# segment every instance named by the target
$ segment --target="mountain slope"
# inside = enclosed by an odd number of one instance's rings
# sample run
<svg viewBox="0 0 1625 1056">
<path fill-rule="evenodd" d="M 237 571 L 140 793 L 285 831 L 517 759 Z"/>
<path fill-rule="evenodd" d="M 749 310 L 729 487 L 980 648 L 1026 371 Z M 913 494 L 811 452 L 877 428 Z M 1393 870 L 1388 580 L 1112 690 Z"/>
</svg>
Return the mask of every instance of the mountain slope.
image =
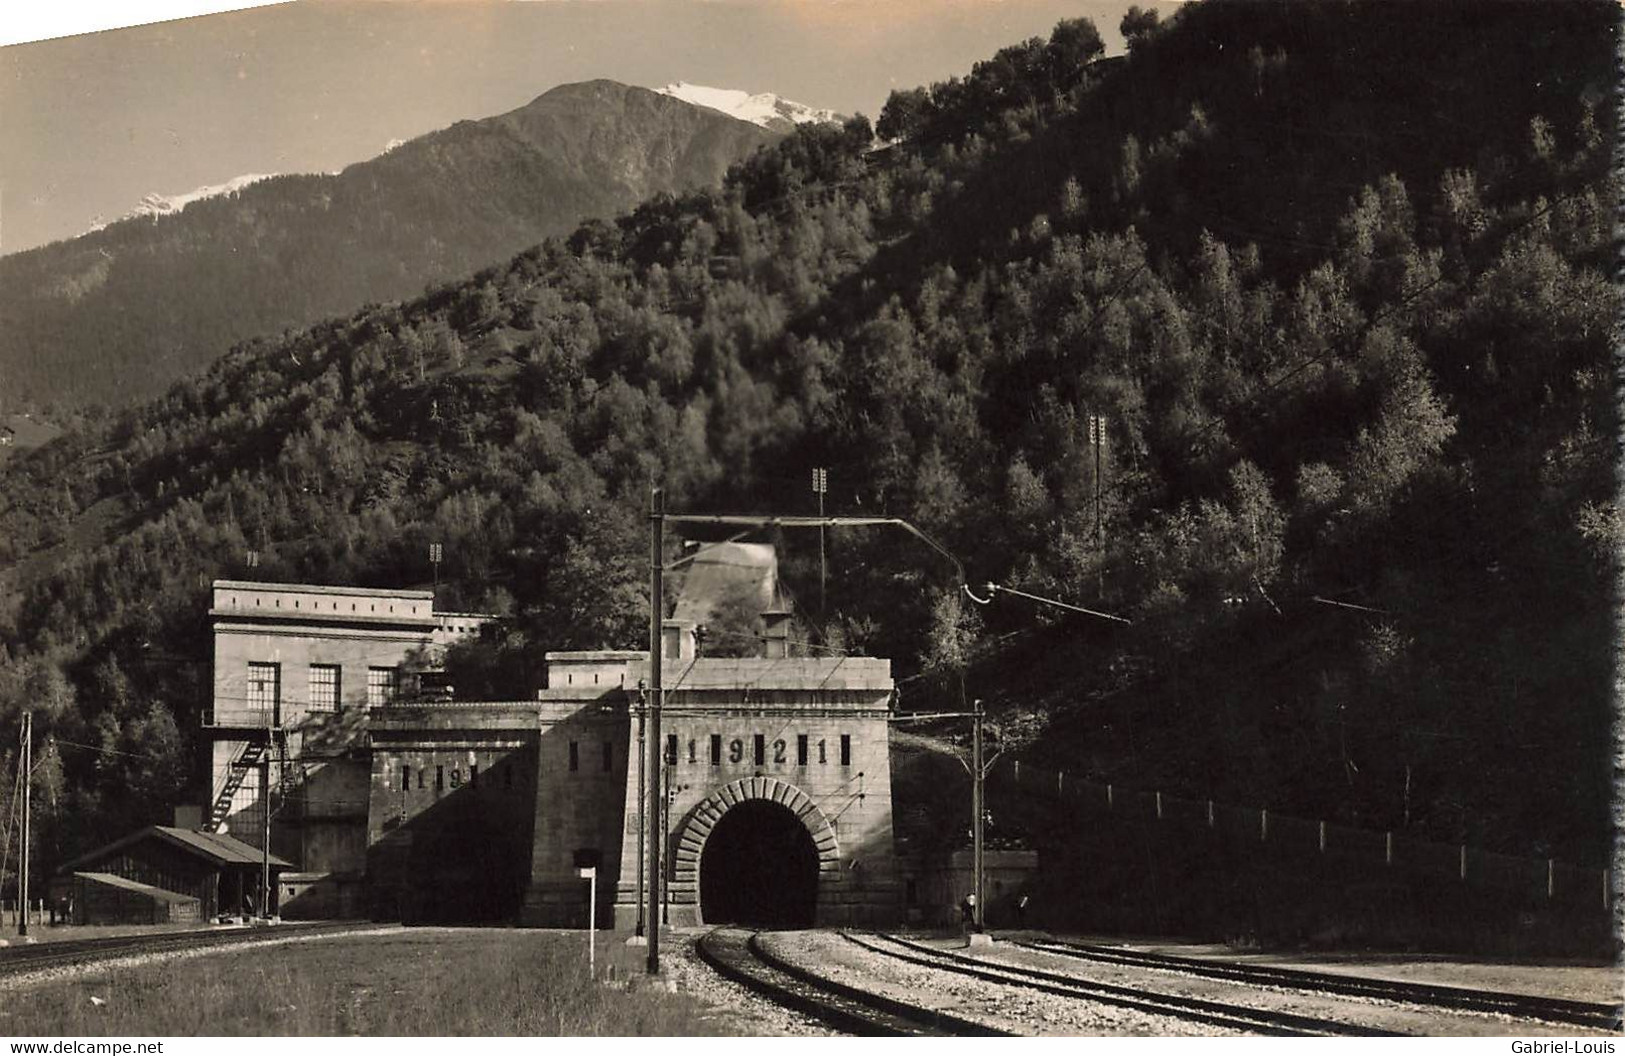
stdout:
<svg viewBox="0 0 1625 1056">
<path fill-rule="evenodd" d="M 650 91 L 599 81 L 556 88 L 516 111 L 430 133 L 336 175 L 283 176 L 258 180 L 236 192 L 191 202 L 177 215 L 129 219 L 76 239 L 0 258 L 0 382 L 11 400 L 124 403 L 155 395 L 178 377 L 204 366 L 240 340 L 293 328 L 371 301 L 394 300 L 505 257 L 548 236 L 566 233 L 587 217 L 613 215 L 654 194 L 716 185 L 728 165 L 774 139 L 774 133 Z"/>
</svg>

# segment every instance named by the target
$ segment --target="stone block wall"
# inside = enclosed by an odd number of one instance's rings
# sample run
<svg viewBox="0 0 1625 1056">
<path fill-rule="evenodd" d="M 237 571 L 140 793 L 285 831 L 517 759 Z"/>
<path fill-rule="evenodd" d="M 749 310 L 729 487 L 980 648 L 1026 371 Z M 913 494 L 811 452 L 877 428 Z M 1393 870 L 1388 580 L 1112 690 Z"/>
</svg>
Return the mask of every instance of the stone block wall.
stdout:
<svg viewBox="0 0 1625 1056">
<path fill-rule="evenodd" d="M 593 684 L 544 691 L 538 742 L 538 778 L 534 814 L 530 881 L 520 918 L 521 923 L 538 926 L 585 927 L 589 885 L 576 871 L 587 864 L 597 867 L 599 874 L 597 918 L 605 927 L 611 922 L 615 879 L 620 870 L 625 802 L 623 796 L 629 770 L 627 707 L 617 679 L 612 690 L 599 697 Z"/>
<path fill-rule="evenodd" d="M 537 722 L 535 709 L 522 703 L 399 706 L 373 709 L 370 805 L 367 822 L 366 873 L 370 914 L 377 918 L 419 921 L 510 921 L 517 918 L 528 888 L 537 784 Z"/>
<path fill-rule="evenodd" d="M 669 777 L 666 817 L 655 820 L 662 829 L 664 898 L 669 900 L 672 925 L 703 924 L 700 867 L 707 835 L 729 808 L 748 798 L 768 799 L 788 806 L 807 827 L 820 855 L 816 916 L 818 924 L 883 923 L 895 920 L 901 908 L 893 848 L 888 716 L 891 684 L 888 662 L 864 658 L 826 659 L 706 659 L 662 675 L 678 688 L 667 693 L 661 733 Z M 620 880 L 616 887 L 616 927 L 630 927 L 638 918 L 636 863 L 644 804 L 638 800 L 638 767 L 628 768 Z M 636 752 L 637 721 L 628 727 L 628 752 Z"/>
</svg>

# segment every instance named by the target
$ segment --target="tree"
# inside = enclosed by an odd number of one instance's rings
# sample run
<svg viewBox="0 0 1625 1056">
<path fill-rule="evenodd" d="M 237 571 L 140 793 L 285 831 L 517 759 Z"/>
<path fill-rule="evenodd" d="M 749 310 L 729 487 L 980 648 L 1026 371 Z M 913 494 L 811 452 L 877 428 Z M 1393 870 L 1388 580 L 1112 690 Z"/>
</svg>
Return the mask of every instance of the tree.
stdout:
<svg viewBox="0 0 1625 1056">
<path fill-rule="evenodd" d="M 1143 9 L 1137 5 L 1131 5 L 1120 22 L 1119 29 L 1131 54 L 1141 48 L 1156 32 L 1159 27 L 1160 13 L 1154 8 Z"/>
<path fill-rule="evenodd" d="M 555 642 L 559 648 L 634 648 L 646 638 L 647 610 L 646 568 L 638 559 L 644 547 L 634 521 L 617 510 L 596 516 L 590 513 L 579 533 L 568 537 L 547 578 L 547 588 L 539 606 L 530 614 L 537 641 Z"/>
<path fill-rule="evenodd" d="M 884 106 L 876 126 L 876 133 L 881 139 L 894 141 L 919 139 L 935 112 L 930 91 L 925 87 L 903 90 L 892 90 Z"/>
<path fill-rule="evenodd" d="M 1104 53 L 1105 45 L 1092 20 L 1082 17 L 1063 20 L 1056 25 L 1044 50 L 1044 63 L 1051 87 L 1056 92 L 1064 92 L 1079 83 L 1087 66 Z"/>
<path fill-rule="evenodd" d="M 931 619 L 924 661 L 925 669 L 942 675 L 962 672 L 969 663 L 976 643 L 982 632 L 982 622 L 979 614 L 963 604 L 962 594 L 956 591 L 948 591 L 936 595 L 931 607 Z"/>
</svg>

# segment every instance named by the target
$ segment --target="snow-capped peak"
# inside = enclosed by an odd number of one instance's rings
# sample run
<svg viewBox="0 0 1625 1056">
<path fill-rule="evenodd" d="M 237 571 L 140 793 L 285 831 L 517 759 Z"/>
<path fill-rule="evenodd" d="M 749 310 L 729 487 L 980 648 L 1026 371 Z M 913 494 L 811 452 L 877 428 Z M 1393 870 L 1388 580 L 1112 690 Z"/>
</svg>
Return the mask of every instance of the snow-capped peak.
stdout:
<svg viewBox="0 0 1625 1056">
<path fill-rule="evenodd" d="M 244 174 L 221 184 L 202 186 L 191 191 L 174 195 L 166 195 L 156 192 L 145 194 L 139 204 L 112 222 L 100 214 L 92 217 L 84 234 L 89 234 L 103 229 L 113 222 L 141 218 L 150 218 L 155 221 L 159 217 L 178 213 L 187 205 L 195 201 L 216 196 L 235 193 L 248 185 L 270 178 L 278 174 Z"/>
<path fill-rule="evenodd" d="M 178 212 L 193 201 L 236 192 L 253 183 L 270 178 L 277 174 L 246 174 L 234 178 L 222 184 L 204 186 L 182 194 L 166 195 L 154 192 L 144 196 L 140 204 L 128 215 L 133 216 L 158 216 Z"/>
<path fill-rule="evenodd" d="M 812 107 L 782 98 L 772 93 L 751 94 L 744 91 L 703 86 L 681 81 L 656 90 L 661 94 L 668 95 L 698 106 L 706 107 L 765 128 L 786 131 L 796 124 L 838 122 L 843 119 L 833 110 Z"/>
</svg>

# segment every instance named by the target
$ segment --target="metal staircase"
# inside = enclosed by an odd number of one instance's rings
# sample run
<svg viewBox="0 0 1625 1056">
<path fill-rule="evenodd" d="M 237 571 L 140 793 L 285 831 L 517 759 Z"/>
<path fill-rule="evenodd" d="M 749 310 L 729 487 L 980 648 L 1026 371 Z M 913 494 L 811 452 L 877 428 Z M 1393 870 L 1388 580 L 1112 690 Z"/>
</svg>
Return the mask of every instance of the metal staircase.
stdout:
<svg viewBox="0 0 1625 1056">
<path fill-rule="evenodd" d="M 252 741 L 245 743 L 241 751 L 228 767 L 224 782 L 213 802 L 207 826 L 209 832 L 220 832 L 230 813 L 232 802 L 245 780 L 248 773 L 261 765 L 265 760 L 270 746 L 267 742 Z"/>
</svg>

